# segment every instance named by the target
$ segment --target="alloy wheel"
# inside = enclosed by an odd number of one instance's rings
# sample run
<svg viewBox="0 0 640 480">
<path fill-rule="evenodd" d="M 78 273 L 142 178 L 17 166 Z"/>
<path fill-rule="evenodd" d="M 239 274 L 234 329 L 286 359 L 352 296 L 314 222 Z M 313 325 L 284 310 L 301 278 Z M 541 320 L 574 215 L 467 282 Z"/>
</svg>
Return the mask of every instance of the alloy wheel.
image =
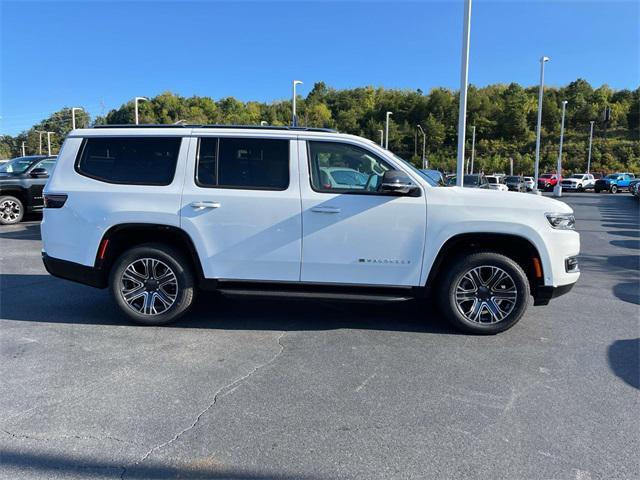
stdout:
<svg viewBox="0 0 640 480">
<path fill-rule="evenodd" d="M 13 200 L 9 199 L 3 201 L 0 205 L 0 217 L 4 224 L 15 223 L 19 220 L 21 212 L 21 208 L 20 204 Z"/>
<path fill-rule="evenodd" d="M 153 258 L 142 258 L 134 261 L 127 266 L 120 278 L 120 292 L 123 298 L 130 308 L 140 314 L 152 316 L 164 313 L 174 305 L 178 292 L 178 284 L 176 275 L 166 263 Z"/>
<path fill-rule="evenodd" d="M 480 324 L 494 324 L 504 320 L 514 309 L 517 302 L 518 293 L 514 279 L 503 268 L 487 265 L 483 265 L 468 270 L 460 279 L 456 286 L 455 293 L 456 304 L 459 311 L 467 320 Z"/>
</svg>

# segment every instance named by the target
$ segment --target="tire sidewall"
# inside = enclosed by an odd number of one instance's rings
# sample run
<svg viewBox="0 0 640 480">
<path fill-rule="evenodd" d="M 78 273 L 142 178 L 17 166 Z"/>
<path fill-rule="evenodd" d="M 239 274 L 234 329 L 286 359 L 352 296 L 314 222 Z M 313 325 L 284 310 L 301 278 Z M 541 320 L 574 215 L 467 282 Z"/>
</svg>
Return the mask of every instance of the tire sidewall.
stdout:
<svg viewBox="0 0 640 480">
<path fill-rule="evenodd" d="M 193 301 L 195 293 L 194 277 L 190 265 L 182 255 L 171 248 L 158 244 L 148 244 L 135 247 L 123 253 L 115 262 L 110 273 L 109 284 L 111 295 L 121 311 L 136 323 L 147 325 L 164 325 L 175 321 L 189 309 Z M 169 266 L 175 274 L 178 286 L 178 292 L 175 302 L 166 312 L 152 316 L 142 314 L 132 309 L 124 299 L 120 290 L 120 280 L 124 271 L 131 263 L 140 258 L 150 258 L 160 260 Z"/>
<path fill-rule="evenodd" d="M 481 334 L 495 334 L 509 329 L 518 322 L 528 307 L 530 292 L 529 282 L 522 268 L 515 262 L 509 258 L 500 254 L 489 252 L 482 252 L 458 258 L 453 264 L 442 285 L 442 289 L 440 293 L 441 308 L 449 320 L 458 328 L 468 333 Z M 494 266 L 505 270 L 514 280 L 518 293 L 516 306 L 506 319 L 494 324 L 480 324 L 467 320 L 458 309 L 455 297 L 455 287 L 467 271 L 478 266 Z"/>
<path fill-rule="evenodd" d="M 613 194 L 617 193 L 618 189 L 619 188 L 615 185 L 612 185 L 610 188 L 610 192 Z"/>
<path fill-rule="evenodd" d="M 13 225 L 17 224 L 21 222 L 24 216 L 24 205 L 22 201 L 18 198 L 11 195 L 4 195 L 0 197 L 0 206 L 4 201 L 9 200 L 16 202 L 19 206 L 20 210 L 18 217 L 15 221 L 7 222 L 0 217 L 0 225 Z"/>
</svg>

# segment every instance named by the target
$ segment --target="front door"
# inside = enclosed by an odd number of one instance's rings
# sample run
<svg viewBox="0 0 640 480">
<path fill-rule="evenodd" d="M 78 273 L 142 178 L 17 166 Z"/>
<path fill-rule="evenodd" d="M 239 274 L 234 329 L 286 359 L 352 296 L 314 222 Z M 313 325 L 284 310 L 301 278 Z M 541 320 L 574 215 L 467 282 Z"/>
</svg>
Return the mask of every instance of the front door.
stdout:
<svg viewBox="0 0 640 480">
<path fill-rule="evenodd" d="M 416 197 L 381 194 L 379 188 L 384 171 L 395 168 L 369 150 L 353 144 L 329 141 L 299 141 L 300 156 L 303 236 L 301 281 L 308 282 L 400 286 L 419 285 L 426 230 L 426 204 L 424 192 Z"/>
<path fill-rule="evenodd" d="M 185 185 L 182 198 L 181 225 L 196 245 L 206 277 L 218 279 L 299 281 L 301 252 L 301 212 L 297 155 L 297 142 L 285 136 L 264 138 L 250 134 L 243 138 L 212 135 L 212 131 L 203 129 L 201 134 L 191 140 Z"/>
</svg>

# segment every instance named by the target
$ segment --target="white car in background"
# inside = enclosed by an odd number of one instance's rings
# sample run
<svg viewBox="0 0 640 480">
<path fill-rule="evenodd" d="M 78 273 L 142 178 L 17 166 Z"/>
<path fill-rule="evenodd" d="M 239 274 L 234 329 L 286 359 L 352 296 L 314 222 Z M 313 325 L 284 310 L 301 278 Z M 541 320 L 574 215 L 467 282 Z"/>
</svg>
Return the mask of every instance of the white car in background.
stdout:
<svg viewBox="0 0 640 480">
<path fill-rule="evenodd" d="M 485 176 L 486 179 L 489 184 L 489 188 L 493 190 L 504 191 L 508 191 L 508 189 L 507 185 L 503 183 L 503 179 L 504 177 L 493 175 L 489 175 L 491 176 Z"/>
<path fill-rule="evenodd" d="M 533 177 L 523 177 L 525 185 L 527 191 L 532 191 L 535 185 L 535 182 Z"/>
<path fill-rule="evenodd" d="M 571 190 L 579 191 L 583 191 L 587 189 L 594 189 L 595 185 L 595 179 L 593 175 L 585 173 L 578 174 L 574 174 L 570 176 L 563 179 L 561 183 L 563 189 L 568 191 Z"/>
</svg>

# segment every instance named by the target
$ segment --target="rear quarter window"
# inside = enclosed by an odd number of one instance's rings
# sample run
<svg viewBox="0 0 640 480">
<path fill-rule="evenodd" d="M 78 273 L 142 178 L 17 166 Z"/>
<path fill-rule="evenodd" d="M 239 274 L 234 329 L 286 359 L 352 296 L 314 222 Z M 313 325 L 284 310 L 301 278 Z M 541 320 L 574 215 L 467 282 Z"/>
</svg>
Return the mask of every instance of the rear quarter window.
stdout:
<svg viewBox="0 0 640 480">
<path fill-rule="evenodd" d="M 78 173 L 84 176 L 108 183 L 138 185 L 169 185 L 173 180 L 175 174 L 177 159 L 182 138 L 178 137 L 91 137 L 84 140 L 77 159 L 75 168 Z"/>
</svg>

